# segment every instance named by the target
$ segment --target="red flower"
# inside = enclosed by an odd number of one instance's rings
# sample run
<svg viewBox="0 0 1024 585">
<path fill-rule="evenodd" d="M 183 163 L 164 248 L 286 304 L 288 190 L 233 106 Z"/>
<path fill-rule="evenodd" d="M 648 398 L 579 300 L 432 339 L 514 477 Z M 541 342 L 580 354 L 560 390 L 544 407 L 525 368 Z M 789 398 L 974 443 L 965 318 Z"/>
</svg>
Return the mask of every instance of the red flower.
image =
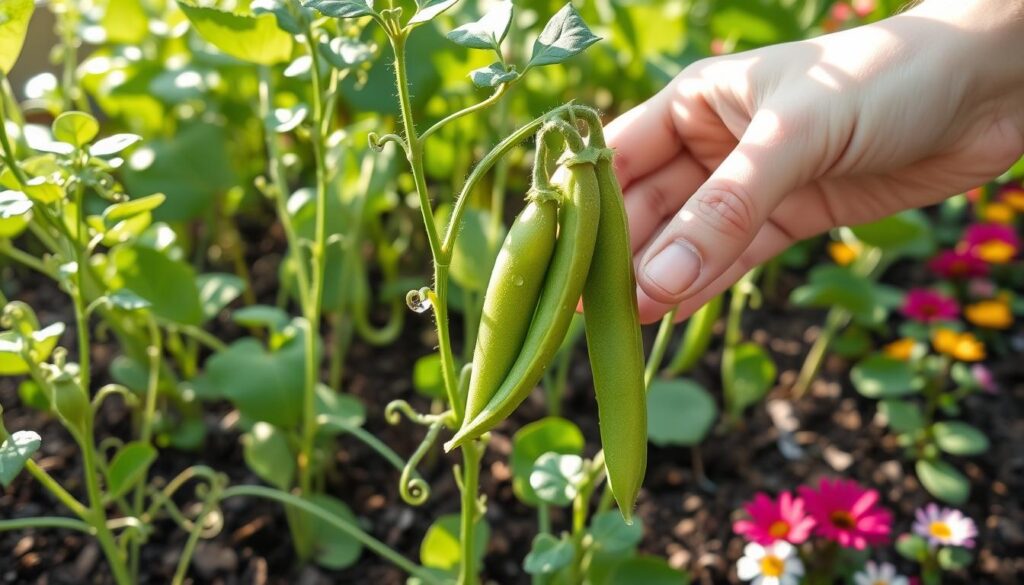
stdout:
<svg viewBox="0 0 1024 585">
<path fill-rule="evenodd" d="M 795 498 L 788 492 L 781 493 L 776 501 L 763 492 L 758 492 L 753 500 L 745 504 L 744 509 L 750 518 L 749 520 L 741 520 L 734 523 L 733 530 L 750 541 L 766 546 L 783 539 L 793 544 L 799 544 L 807 540 L 814 525 L 814 520 L 806 515 L 803 499 Z"/>
<path fill-rule="evenodd" d="M 816 522 L 815 531 L 819 535 L 835 542 L 845 548 L 863 549 L 870 545 L 883 543 L 888 540 L 891 532 L 892 517 L 889 511 L 878 506 L 879 495 L 877 491 L 864 488 L 853 481 L 821 479 L 817 491 L 805 485 L 797 489 L 806 503 L 808 511 Z"/>
<path fill-rule="evenodd" d="M 959 313 L 959 307 L 956 300 L 929 289 L 911 289 L 907 294 L 901 311 L 907 317 L 925 323 L 936 321 L 949 320 L 955 319 Z"/>
<path fill-rule="evenodd" d="M 983 260 L 966 250 L 959 249 L 957 250 L 944 250 L 930 260 L 929 264 L 930 268 L 941 277 L 952 279 L 959 279 L 986 276 L 989 271 L 989 266 Z"/>
</svg>

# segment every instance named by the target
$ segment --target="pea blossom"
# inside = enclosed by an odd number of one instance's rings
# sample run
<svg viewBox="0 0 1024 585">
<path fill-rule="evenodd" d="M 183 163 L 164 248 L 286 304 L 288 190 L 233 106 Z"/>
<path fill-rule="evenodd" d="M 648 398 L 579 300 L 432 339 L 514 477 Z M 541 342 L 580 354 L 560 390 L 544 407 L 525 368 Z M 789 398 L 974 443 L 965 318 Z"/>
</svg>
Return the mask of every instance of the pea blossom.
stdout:
<svg viewBox="0 0 1024 585">
<path fill-rule="evenodd" d="M 877 505 L 880 496 L 877 491 L 865 488 L 852 481 L 822 479 L 819 483 L 816 490 L 808 486 L 801 486 L 798 490 L 815 522 L 815 532 L 821 536 L 838 543 L 841 547 L 862 550 L 869 545 L 884 543 L 890 536 L 892 520 L 891 512 Z"/>
<path fill-rule="evenodd" d="M 737 562 L 737 574 L 740 579 L 746 581 L 751 581 L 752 585 L 798 585 L 805 571 L 802 562 L 796 554 L 795 548 L 790 543 L 783 541 L 778 541 L 768 547 L 752 542 L 747 544 L 744 550 L 744 556 Z"/>
<path fill-rule="evenodd" d="M 915 512 L 915 521 L 913 525 L 913 532 L 927 539 L 932 546 L 960 546 L 968 548 L 974 548 L 974 539 L 977 535 L 977 528 L 973 520 L 965 516 L 958 510 L 950 508 L 940 507 L 933 502 Z"/>
<path fill-rule="evenodd" d="M 750 541 L 763 545 L 769 545 L 780 540 L 787 541 L 793 544 L 799 544 L 808 540 L 815 521 L 806 514 L 803 500 L 787 492 L 781 493 L 776 501 L 761 491 L 743 507 L 750 519 L 737 521 L 733 526 L 733 530 Z"/>
</svg>

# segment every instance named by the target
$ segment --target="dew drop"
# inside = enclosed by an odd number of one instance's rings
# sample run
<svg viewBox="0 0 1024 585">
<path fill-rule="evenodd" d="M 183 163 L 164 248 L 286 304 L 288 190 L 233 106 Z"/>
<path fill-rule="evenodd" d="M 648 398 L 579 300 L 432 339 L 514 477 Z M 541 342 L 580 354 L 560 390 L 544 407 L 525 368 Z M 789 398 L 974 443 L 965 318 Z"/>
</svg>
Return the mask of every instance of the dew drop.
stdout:
<svg viewBox="0 0 1024 585">
<path fill-rule="evenodd" d="M 518 287 L 519 287 L 523 286 L 525 281 L 523 277 L 520 275 L 516 275 L 513 280 L 514 285 Z"/>
<path fill-rule="evenodd" d="M 409 308 L 416 313 L 423 313 L 429 310 L 432 306 L 430 301 L 426 294 L 423 293 L 422 290 L 410 290 L 407 294 L 406 301 Z"/>
</svg>

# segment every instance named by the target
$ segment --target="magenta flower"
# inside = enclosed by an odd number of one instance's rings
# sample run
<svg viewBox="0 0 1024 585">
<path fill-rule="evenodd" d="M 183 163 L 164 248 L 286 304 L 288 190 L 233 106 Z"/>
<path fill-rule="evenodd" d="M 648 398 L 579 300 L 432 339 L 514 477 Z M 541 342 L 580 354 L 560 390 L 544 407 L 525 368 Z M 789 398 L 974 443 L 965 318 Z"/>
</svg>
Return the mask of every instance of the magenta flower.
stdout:
<svg viewBox="0 0 1024 585">
<path fill-rule="evenodd" d="M 925 323 L 936 321 L 955 319 L 959 313 L 959 307 L 956 300 L 929 289 L 913 289 L 908 291 L 901 311 L 907 317 Z"/>
<path fill-rule="evenodd" d="M 959 510 L 948 508 L 941 508 L 933 502 L 922 508 L 918 509 L 915 513 L 915 521 L 913 525 L 913 532 L 926 538 L 932 546 L 960 546 L 970 548 L 974 547 L 974 539 L 977 535 L 977 527 L 972 519 L 963 515 Z"/>
<path fill-rule="evenodd" d="M 944 250 L 930 260 L 929 265 L 933 272 L 944 278 L 957 279 L 985 276 L 989 273 L 989 266 L 983 260 L 967 250 Z"/>
<path fill-rule="evenodd" d="M 976 363 L 971 366 L 970 372 L 975 381 L 984 392 L 991 394 L 998 394 L 1000 389 L 991 370 L 984 365 Z"/>
<path fill-rule="evenodd" d="M 890 537 L 892 520 L 891 512 L 877 505 L 880 496 L 877 491 L 864 488 L 855 482 L 836 479 L 832 481 L 823 478 L 819 483 L 817 491 L 805 485 L 798 488 L 800 495 L 806 503 L 808 511 L 815 521 L 815 532 L 821 536 L 837 543 L 842 547 L 863 550 L 869 545 L 884 543 Z"/>
<path fill-rule="evenodd" d="M 970 248 L 994 241 L 1002 242 L 1011 246 L 1016 249 L 1020 249 L 1020 241 L 1018 235 L 1012 227 L 1003 224 L 987 223 L 969 225 L 965 232 L 962 241 Z"/>
<path fill-rule="evenodd" d="M 793 544 L 800 544 L 807 540 L 814 526 L 814 520 L 806 514 L 803 499 L 795 498 L 788 492 L 781 493 L 776 501 L 763 492 L 758 492 L 752 501 L 745 503 L 744 508 L 750 520 L 740 520 L 734 523 L 733 530 L 750 541 L 766 546 L 780 540 L 784 540 Z"/>
</svg>

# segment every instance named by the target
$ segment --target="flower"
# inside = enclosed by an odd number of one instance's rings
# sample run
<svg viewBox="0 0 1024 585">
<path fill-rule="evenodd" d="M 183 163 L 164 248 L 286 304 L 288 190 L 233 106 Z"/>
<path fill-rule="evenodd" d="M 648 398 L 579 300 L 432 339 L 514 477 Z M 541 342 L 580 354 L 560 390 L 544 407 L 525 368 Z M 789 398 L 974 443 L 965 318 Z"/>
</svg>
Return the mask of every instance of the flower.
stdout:
<svg viewBox="0 0 1024 585">
<path fill-rule="evenodd" d="M 1004 204 L 1019 212 L 1024 212 L 1024 188 L 1018 187 L 1011 187 L 1003 190 L 998 201 Z"/>
<path fill-rule="evenodd" d="M 995 299 L 981 301 L 966 306 L 964 310 L 964 317 L 971 323 L 980 327 L 991 329 L 1007 329 L 1013 324 L 1014 318 L 1006 299 L 1003 297 Z"/>
<path fill-rule="evenodd" d="M 781 493 L 776 501 L 763 492 L 758 492 L 753 500 L 745 504 L 744 509 L 751 519 L 737 521 L 733 526 L 733 530 L 750 541 L 763 545 L 769 545 L 776 541 L 781 540 L 796 544 L 800 544 L 808 539 L 815 521 L 806 514 L 803 500 L 787 492 Z"/>
<path fill-rule="evenodd" d="M 965 249 L 943 250 L 929 262 L 930 268 L 941 277 L 954 279 L 985 276 L 989 273 L 989 266 L 982 259 Z"/>
<path fill-rule="evenodd" d="M 969 252 L 973 253 L 983 260 L 991 264 L 1005 264 L 1016 256 L 1020 248 L 1020 241 L 1015 231 L 1009 226 L 991 223 L 970 225 L 965 232 L 962 243 Z"/>
<path fill-rule="evenodd" d="M 853 577 L 855 585 L 908 585 L 909 581 L 907 577 L 897 574 L 895 566 L 889 563 L 876 563 L 872 561 L 867 561 L 863 571 L 855 573 Z"/>
<path fill-rule="evenodd" d="M 999 202 L 992 202 L 985 206 L 981 215 L 985 222 L 1003 224 L 1012 224 L 1015 218 L 1015 212 L 1014 208 L 1007 204 Z"/>
<path fill-rule="evenodd" d="M 885 355 L 892 358 L 903 361 L 909 360 L 913 355 L 914 351 L 917 346 L 917 341 L 912 338 L 901 338 L 884 346 L 882 350 Z"/>
<path fill-rule="evenodd" d="M 960 333 L 944 328 L 938 328 L 932 334 L 932 343 L 936 351 L 953 357 L 961 361 L 972 362 L 984 360 L 986 356 L 985 345 L 969 332 Z"/>
<path fill-rule="evenodd" d="M 860 253 L 860 248 L 844 242 L 834 241 L 830 241 L 827 247 L 828 253 L 835 263 L 840 266 L 848 266 L 855 260 Z"/>
<path fill-rule="evenodd" d="M 958 510 L 950 508 L 941 508 L 933 502 L 915 512 L 915 521 L 913 525 L 913 532 L 928 539 L 931 546 L 960 546 L 968 548 L 974 548 L 974 538 L 977 534 L 977 528 L 973 520 L 965 516 Z"/>
<path fill-rule="evenodd" d="M 816 522 L 815 533 L 836 542 L 844 548 L 864 549 L 867 545 L 885 542 L 890 535 L 892 519 L 889 511 L 877 505 L 879 498 L 878 491 L 867 489 L 852 481 L 821 479 L 817 491 L 807 486 L 801 486 L 798 491 L 806 503 L 809 512 Z"/>
<path fill-rule="evenodd" d="M 790 543 L 783 541 L 778 541 L 766 547 L 753 542 L 747 544 L 744 550 L 744 556 L 737 562 L 737 574 L 740 579 L 746 581 L 752 581 L 752 585 L 798 585 L 804 573 L 804 565 L 795 553 L 795 548 Z"/>
<path fill-rule="evenodd" d="M 929 289 L 913 289 L 908 291 L 901 311 L 909 318 L 926 323 L 943 320 L 951 320 L 957 317 L 959 310 L 956 300 Z"/>
<path fill-rule="evenodd" d="M 979 186 L 969 190 L 964 193 L 965 197 L 972 203 L 981 200 L 984 194 L 984 186 Z"/>
<path fill-rule="evenodd" d="M 971 374 L 980 389 L 990 394 L 998 394 L 1000 389 L 991 370 L 982 364 L 973 364 L 970 369 Z"/>
</svg>

